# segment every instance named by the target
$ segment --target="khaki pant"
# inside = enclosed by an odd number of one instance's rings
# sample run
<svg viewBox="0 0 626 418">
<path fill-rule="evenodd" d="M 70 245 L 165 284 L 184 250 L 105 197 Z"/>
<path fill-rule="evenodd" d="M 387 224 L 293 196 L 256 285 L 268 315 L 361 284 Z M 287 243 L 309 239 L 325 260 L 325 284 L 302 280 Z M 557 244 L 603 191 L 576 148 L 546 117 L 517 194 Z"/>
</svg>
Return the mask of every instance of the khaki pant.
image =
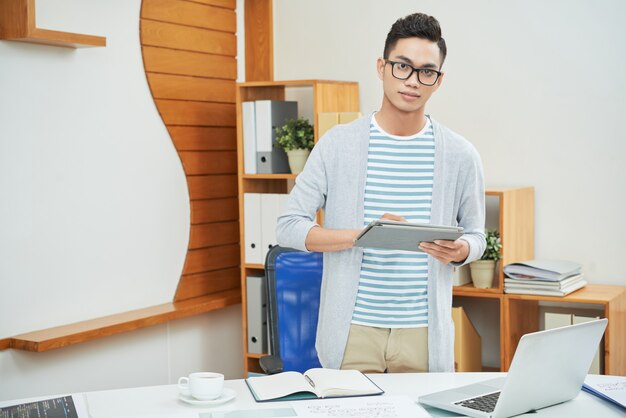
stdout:
<svg viewBox="0 0 626 418">
<path fill-rule="evenodd" d="M 428 327 L 412 328 L 379 328 L 352 324 L 350 330 L 341 369 L 355 369 L 367 373 L 400 372 L 428 372 Z"/>
</svg>

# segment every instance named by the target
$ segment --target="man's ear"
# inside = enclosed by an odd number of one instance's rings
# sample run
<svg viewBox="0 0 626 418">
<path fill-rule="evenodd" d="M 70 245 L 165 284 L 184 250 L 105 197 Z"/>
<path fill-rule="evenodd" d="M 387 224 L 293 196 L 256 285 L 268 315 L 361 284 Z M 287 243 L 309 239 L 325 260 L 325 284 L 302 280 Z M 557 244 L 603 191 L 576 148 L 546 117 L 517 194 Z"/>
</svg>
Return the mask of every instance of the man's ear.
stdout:
<svg viewBox="0 0 626 418">
<path fill-rule="evenodd" d="M 441 74 L 438 79 L 436 85 L 437 90 L 441 85 L 445 74 L 444 72 L 441 72 Z"/>
<path fill-rule="evenodd" d="M 380 80 L 383 80 L 385 64 L 386 64 L 385 60 L 382 58 L 378 58 L 376 63 L 378 75 Z"/>
</svg>

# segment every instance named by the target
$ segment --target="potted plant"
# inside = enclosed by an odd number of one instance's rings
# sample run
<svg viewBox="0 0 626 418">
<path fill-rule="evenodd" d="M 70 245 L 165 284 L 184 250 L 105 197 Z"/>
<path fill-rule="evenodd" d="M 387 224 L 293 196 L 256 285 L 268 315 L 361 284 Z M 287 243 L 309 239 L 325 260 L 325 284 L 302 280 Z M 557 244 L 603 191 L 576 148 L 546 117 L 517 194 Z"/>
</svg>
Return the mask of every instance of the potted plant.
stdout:
<svg viewBox="0 0 626 418">
<path fill-rule="evenodd" d="M 488 288 L 492 287 L 493 280 L 495 273 L 496 262 L 501 259 L 501 252 L 502 246 L 499 232 L 495 230 L 486 230 L 486 247 L 481 259 L 471 262 L 470 265 L 471 277 L 475 288 Z"/>
<path fill-rule="evenodd" d="M 309 154 L 314 145 L 314 131 L 313 127 L 307 119 L 300 117 L 300 118 L 287 120 L 284 125 L 275 129 L 276 135 L 276 141 L 277 145 L 284 149 L 287 154 L 290 168 L 292 173 L 297 174 L 301 172 L 305 164 Z"/>
</svg>

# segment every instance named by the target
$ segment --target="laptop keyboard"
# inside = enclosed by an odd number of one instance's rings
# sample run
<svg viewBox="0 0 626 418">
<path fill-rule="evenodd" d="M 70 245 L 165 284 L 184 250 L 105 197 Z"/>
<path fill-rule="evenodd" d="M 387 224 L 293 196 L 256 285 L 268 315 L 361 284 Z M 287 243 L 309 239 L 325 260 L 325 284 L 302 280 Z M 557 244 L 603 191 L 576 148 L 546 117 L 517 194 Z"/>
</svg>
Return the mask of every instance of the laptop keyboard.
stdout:
<svg viewBox="0 0 626 418">
<path fill-rule="evenodd" d="M 496 392 L 469 399 L 464 400 L 454 403 L 456 405 L 473 409 L 484 412 L 493 412 L 494 409 L 499 397 L 500 391 Z"/>
</svg>

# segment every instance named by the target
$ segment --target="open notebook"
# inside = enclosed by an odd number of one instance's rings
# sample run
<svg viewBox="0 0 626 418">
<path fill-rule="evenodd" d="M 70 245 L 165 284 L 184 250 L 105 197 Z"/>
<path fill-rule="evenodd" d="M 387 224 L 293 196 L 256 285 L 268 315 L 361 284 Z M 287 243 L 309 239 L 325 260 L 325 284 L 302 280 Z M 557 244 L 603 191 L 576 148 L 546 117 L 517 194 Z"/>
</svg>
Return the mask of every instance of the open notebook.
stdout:
<svg viewBox="0 0 626 418">
<path fill-rule="evenodd" d="M 385 392 L 360 371 L 352 370 L 342 370 L 318 368 L 312 368 L 303 373 L 295 372 L 286 372 L 265 376 L 251 377 L 245 380 L 252 394 L 257 402 L 302 399 L 308 399 L 359 396 L 378 395 Z"/>
</svg>

